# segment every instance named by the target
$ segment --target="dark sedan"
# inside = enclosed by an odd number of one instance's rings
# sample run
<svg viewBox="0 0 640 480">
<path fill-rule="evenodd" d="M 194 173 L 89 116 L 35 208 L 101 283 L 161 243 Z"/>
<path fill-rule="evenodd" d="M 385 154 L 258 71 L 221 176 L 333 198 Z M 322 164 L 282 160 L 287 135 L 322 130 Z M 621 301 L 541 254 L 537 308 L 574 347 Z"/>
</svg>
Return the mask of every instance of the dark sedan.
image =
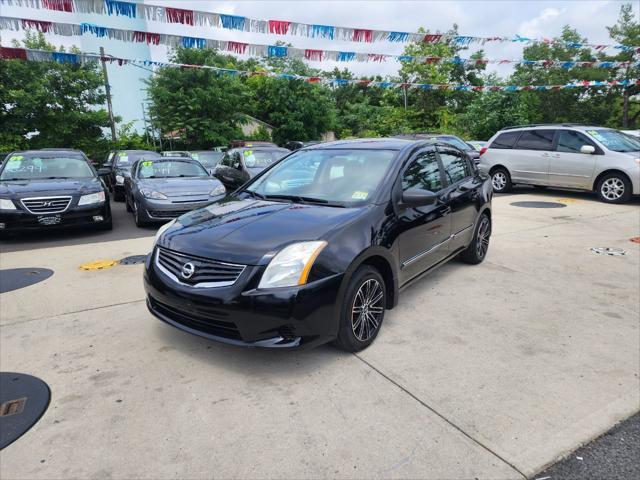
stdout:
<svg viewBox="0 0 640 480">
<path fill-rule="evenodd" d="M 214 170 L 214 174 L 225 186 L 231 192 L 273 164 L 286 155 L 290 153 L 289 149 L 279 148 L 275 146 L 263 145 L 258 145 L 231 149 L 227 151 Z"/>
<path fill-rule="evenodd" d="M 112 221 L 107 188 L 99 178 L 85 155 L 80 151 L 50 150 L 33 150 L 10 153 L 0 169 L 0 234 L 15 231 L 35 229 L 46 229 L 61 226 L 90 225 L 105 229 L 112 229 Z"/>
<path fill-rule="evenodd" d="M 161 155 L 156 152 L 145 150 L 120 150 L 110 153 L 107 162 L 100 171 L 101 175 L 104 175 L 107 185 L 112 192 L 114 201 L 124 201 L 124 181 L 130 174 L 133 164 L 140 159 L 146 159 L 161 158 Z"/>
<path fill-rule="evenodd" d="M 482 262 L 487 253 L 491 231 L 491 181 L 477 171 L 463 152 L 442 142 L 383 139 L 332 142 L 294 152 L 221 201 L 185 215 L 159 229 L 153 250 L 146 263 L 145 285 L 149 310 L 162 321 L 187 332 L 235 345 L 289 348 L 314 345 L 333 340 L 345 350 L 358 351 L 372 343 L 379 331 L 386 311 L 397 305 L 399 290 L 455 256 L 472 265 Z"/>
<path fill-rule="evenodd" d="M 196 208 L 200 207 L 223 197 L 225 193 L 225 187 L 216 179 L 212 177 L 197 160 L 180 157 L 173 158 L 167 157 L 162 157 L 150 160 L 139 160 L 134 164 L 130 176 L 125 179 L 125 199 L 127 211 L 133 212 L 136 225 L 143 226 L 152 222 L 165 222 Z"/>
</svg>

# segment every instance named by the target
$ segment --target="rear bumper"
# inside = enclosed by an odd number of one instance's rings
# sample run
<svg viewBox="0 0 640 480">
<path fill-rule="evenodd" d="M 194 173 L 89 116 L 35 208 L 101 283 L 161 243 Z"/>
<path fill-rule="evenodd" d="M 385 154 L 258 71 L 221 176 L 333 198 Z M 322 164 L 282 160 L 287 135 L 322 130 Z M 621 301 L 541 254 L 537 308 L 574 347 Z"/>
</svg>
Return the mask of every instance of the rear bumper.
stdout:
<svg viewBox="0 0 640 480">
<path fill-rule="evenodd" d="M 72 207 L 60 214 L 37 215 L 22 210 L 8 211 L 0 211 L 0 231 L 14 231 L 47 230 L 68 227 L 88 225 L 100 225 L 109 222 L 111 218 L 110 208 L 107 203 L 97 206 L 77 207 Z M 41 224 L 38 217 L 53 217 L 57 215 L 60 215 L 60 222 L 52 225 Z M 96 221 L 94 217 L 102 216 L 102 220 Z"/>
<path fill-rule="evenodd" d="M 233 286 L 212 288 L 196 288 L 178 283 L 166 275 L 155 266 L 154 254 L 147 257 L 144 280 L 148 307 L 151 313 L 161 320 L 181 330 L 213 340 L 237 346 L 279 348 L 310 347 L 330 341 L 337 336 L 339 308 L 338 291 L 344 275 L 339 274 L 299 287 L 259 290 L 255 288 L 265 267 L 248 266 Z"/>
</svg>

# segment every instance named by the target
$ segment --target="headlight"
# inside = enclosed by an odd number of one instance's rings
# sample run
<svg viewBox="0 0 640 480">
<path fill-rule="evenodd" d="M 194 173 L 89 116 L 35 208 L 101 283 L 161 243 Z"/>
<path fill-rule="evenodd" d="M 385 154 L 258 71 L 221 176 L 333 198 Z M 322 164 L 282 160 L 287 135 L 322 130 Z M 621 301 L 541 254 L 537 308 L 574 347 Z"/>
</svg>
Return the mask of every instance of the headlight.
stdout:
<svg viewBox="0 0 640 480">
<path fill-rule="evenodd" d="M 105 195 L 103 191 L 100 192 L 81 196 L 78 205 L 87 205 L 92 204 L 101 203 L 105 201 Z"/>
<path fill-rule="evenodd" d="M 215 197 L 216 196 L 222 195 L 226 193 L 226 189 L 225 189 L 224 185 L 220 184 L 212 190 L 209 194 L 209 196 Z"/>
<path fill-rule="evenodd" d="M 155 245 L 162 234 L 173 225 L 176 223 L 176 219 L 173 220 L 161 226 L 158 230 L 155 236 L 153 244 L 155 247 Z"/>
<path fill-rule="evenodd" d="M 258 288 L 287 287 L 306 284 L 310 270 L 316 258 L 322 250 L 328 243 L 324 241 L 311 241 L 293 244 L 286 247 L 277 254 L 270 262 L 261 278 Z"/>
<path fill-rule="evenodd" d="M 161 200 L 166 200 L 168 197 L 164 194 L 160 192 L 156 191 L 152 191 L 144 189 L 141 189 L 140 192 L 144 197 L 152 199 Z"/>
<path fill-rule="evenodd" d="M 120 175 L 116 175 L 115 178 L 117 184 L 123 184 L 124 182 L 124 176 Z"/>
<path fill-rule="evenodd" d="M 0 210 L 16 210 L 16 208 L 12 200 L 8 199 L 0 199 Z"/>
</svg>

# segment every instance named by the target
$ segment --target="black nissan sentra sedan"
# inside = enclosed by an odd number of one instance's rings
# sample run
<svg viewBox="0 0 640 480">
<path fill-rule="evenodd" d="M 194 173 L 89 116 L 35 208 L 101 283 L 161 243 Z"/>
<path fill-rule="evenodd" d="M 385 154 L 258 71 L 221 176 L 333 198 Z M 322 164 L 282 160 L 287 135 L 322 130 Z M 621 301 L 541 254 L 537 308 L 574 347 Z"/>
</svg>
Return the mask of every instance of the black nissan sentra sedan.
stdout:
<svg viewBox="0 0 640 480">
<path fill-rule="evenodd" d="M 82 152 L 75 150 L 31 150 L 11 153 L 0 168 L 0 233 L 4 234 L 14 231 L 36 229 L 47 229 L 60 226 L 90 225 L 105 229 L 113 228 L 107 189 L 98 177 L 88 159 Z"/>
<path fill-rule="evenodd" d="M 278 347 L 312 346 L 332 340 L 347 351 L 359 351 L 373 342 L 381 327 L 386 310 L 397 305 L 399 290 L 455 256 L 472 265 L 482 262 L 487 253 L 491 231 L 491 181 L 477 171 L 463 151 L 441 142 L 394 139 L 367 139 L 326 143 L 294 152 L 220 201 L 182 216 L 159 229 L 152 252 L 146 260 L 145 279 L 148 308 L 161 320 L 180 329 L 218 341 L 243 346 Z"/>
<path fill-rule="evenodd" d="M 152 222 L 166 221 L 222 198 L 226 190 L 219 180 L 213 178 L 200 162 L 194 159 L 182 157 L 162 157 L 150 160 L 139 160 L 133 165 L 130 176 L 125 179 L 125 199 L 127 211 L 133 212 L 136 225 L 141 227 Z"/>
</svg>

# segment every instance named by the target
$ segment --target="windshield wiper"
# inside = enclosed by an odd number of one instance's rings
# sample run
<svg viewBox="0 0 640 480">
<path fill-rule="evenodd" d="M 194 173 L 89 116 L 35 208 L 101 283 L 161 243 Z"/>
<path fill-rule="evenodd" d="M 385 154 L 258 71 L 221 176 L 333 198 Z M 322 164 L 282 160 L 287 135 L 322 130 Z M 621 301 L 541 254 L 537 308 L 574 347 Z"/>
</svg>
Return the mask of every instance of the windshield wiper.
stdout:
<svg viewBox="0 0 640 480">
<path fill-rule="evenodd" d="M 20 178 L 17 177 L 13 178 L 4 178 L 0 180 L 2 181 L 22 181 L 31 180 L 28 178 Z"/>
<path fill-rule="evenodd" d="M 304 196 L 294 195 L 279 195 L 266 195 L 265 198 L 268 199 L 277 199 L 290 200 L 294 202 L 301 203 L 319 204 L 324 205 L 344 208 L 344 205 L 339 203 L 331 202 L 325 199 Z"/>
</svg>

